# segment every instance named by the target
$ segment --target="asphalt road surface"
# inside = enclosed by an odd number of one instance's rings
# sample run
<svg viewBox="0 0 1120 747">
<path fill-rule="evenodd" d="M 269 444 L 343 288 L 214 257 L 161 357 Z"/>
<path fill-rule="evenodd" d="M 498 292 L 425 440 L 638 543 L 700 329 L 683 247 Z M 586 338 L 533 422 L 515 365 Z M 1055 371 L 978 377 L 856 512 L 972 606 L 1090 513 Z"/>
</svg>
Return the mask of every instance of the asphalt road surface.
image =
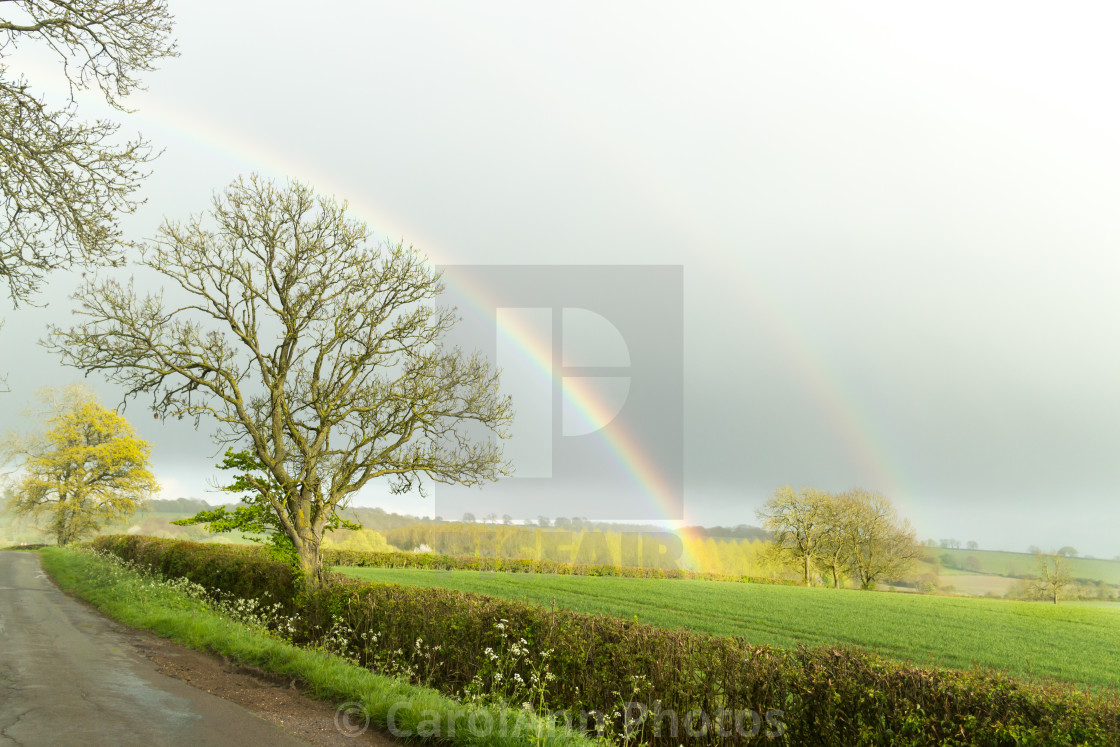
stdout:
<svg viewBox="0 0 1120 747">
<path fill-rule="evenodd" d="M 307 744 L 239 706 L 158 672 L 156 664 L 144 656 L 124 629 L 60 592 L 40 569 L 38 554 L 26 552 L 0 552 L 0 747 L 47 745 L 240 745 L 303 745 Z"/>
</svg>

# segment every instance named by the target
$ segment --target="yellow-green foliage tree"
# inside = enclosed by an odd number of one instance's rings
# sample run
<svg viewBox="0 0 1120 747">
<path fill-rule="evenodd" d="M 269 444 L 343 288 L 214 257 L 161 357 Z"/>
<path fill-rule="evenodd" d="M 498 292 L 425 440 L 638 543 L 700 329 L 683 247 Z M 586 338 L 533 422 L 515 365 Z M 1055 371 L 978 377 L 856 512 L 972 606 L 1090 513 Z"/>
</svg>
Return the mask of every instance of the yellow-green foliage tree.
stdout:
<svg viewBox="0 0 1120 747">
<path fill-rule="evenodd" d="M 834 586 L 838 587 L 844 575 L 851 574 L 863 589 L 874 589 L 881 580 L 902 577 L 922 555 L 912 527 L 898 515 L 890 500 L 881 494 L 855 489 L 838 495 L 811 488 L 798 491 L 784 486 L 757 512 L 765 528 L 772 532 L 774 553 L 778 559 L 797 567 L 806 585 L 813 585 L 817 568 L 831 575 Z"/>
<path fill-rule="evenodd" d="M 850 566 L 862 589 L 874 589 L 881 580 L 901 577 L 910 571 L 922 554 L 915 532 L 908 521 L 900 518 L 890 500 L 883 495 L 854 488 L 843 495 L 849 506 L 849 531 L 853 532 Z"/>
<path fill-rule="evenodd" d="M 779 489 L 757 513 L 765 528 L 772 533 L 774 551 L 778 557 L 798 566 L 806 585 L 812 585 L 815 578 L 814 568 L 823 558 L 824 548 L 830 529 L 828 521 L 832 498 L 828 493 L 812 488 L 805 488 L 795 492 L 789 485 Z"/>
<path fill-rule="evenodd" d="M 96 532 L 104 523 L 130 516 L 159 488 L 149 467 L 150 446 L 136 435 L 131 425 L 119 414 L 100 405 L 89 390 L 76 386 L 60 390 L 44 390 L 38 394 L 44 405 L 45 430 L 28 434 L 10 433 L 3 443 L 3 454 L 18 463 L 20 476 L 14 480 L 8 506 L 14 513 L 32 515 L 42 522 L 44 530 L 63 546 Z"/>
</svg>

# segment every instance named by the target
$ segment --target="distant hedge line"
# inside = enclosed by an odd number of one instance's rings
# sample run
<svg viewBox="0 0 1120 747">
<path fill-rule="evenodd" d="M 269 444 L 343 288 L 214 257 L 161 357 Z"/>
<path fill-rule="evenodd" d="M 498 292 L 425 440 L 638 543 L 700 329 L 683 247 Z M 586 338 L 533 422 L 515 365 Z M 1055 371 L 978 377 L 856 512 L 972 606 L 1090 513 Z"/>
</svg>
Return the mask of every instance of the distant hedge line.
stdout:
<svg viewBox="0 0 1120 747">
<path fill-rule="evenodd" d="M 302 596 L 294 589 L 292 571 L 251 549 L 132 536 L 99 537 L 93 545 L 171 576 L 185 576 L 203 585 L 249 597 L 269 596 L 299 611 L 295 643 L 322 641 L 330 632 L 346 631 L 362 664 L 384 666 L 387 661 L 414 680 L 453 695 L 481 686 L 496 689 L 494 656 L 504 659 L 522 638 L 527 652 L 503 681 L 541 673 L 539 651 L 551 649 L 545 706 L 572 714 L 605 713 L 618 728 L 626 702 L 637 701 L 660 715 L 645 719 L 629 744 L 1006 745 L 1115 745 L 1120 731 L 1120 698 L 1116 693 L 1092 696 L 1067 685 L 1026 683 L 995 672 L 916 667 L 889 661 L 871 652 L 829 647 L 782 649 L 680 630 L 667 630 L 615 618 L 558 611 L 453 590 L 362 583 L 343 578 L 319 591 Z M 678 717 L 675 737 L 670 711 Z"/>
<path fill-rule="evenodd" d="M 602 564 L 587 564 L 539 559 L 513 559 L 494 557 L 457 556 L 430 553 L 361 551 L 328 549 L 323 551 L 324 561 L 330 565 L 387 568 L 409 568 L 439 570 L 459 570 L 587 576 L 703 580 L 768 584 L 797 585 L 797 581 L 775 579 L 742 575 L 699 572 L 680 569 Z"/>
</svg>

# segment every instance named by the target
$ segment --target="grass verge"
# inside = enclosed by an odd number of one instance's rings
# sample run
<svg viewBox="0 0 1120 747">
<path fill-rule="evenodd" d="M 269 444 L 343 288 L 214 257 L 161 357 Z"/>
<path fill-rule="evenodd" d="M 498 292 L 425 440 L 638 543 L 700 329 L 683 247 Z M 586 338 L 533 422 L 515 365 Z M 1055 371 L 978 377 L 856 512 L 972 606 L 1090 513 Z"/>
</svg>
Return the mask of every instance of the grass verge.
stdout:
<svg viewBox="0 0 1120 747">
<path fill-rule="evenodd" d="M 175 589 L 174 585 L 136 571 L 87 551 L 46 548 L 39 550 L 43 567 L 61 588 L 88 601 L 107 616 L 131 626 L 145 629 L 197 650 L 219 653 L 235 661 L 298 679 L 309 694 L 326 701 L 347 703 L 351 709 L 346 716 L 352 723 L 355 713 L 367 714 L 371 722 L 411 741 L 460 745 L 513 745 L 536 744 L 563 747 L 580 747 L 596 743 L 583 736 L 557 728 L 528 712 L 467 705 L 432 690 L 368 671 L 329 654 L 296 647 L 252 627 L 216 614 L 208 605 Z"/>
</svg>

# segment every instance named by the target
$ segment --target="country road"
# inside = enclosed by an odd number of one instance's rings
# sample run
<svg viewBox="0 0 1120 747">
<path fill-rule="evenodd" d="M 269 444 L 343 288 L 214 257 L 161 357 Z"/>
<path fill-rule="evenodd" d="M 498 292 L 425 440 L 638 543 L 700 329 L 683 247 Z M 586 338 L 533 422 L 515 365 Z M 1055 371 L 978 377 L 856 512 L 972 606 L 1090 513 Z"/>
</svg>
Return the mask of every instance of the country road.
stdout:
<svg viewBox="0 0 1120 747">
<path fill-rule="evenodd" d="M 156 663 L 147 658 L 127 630 L 60 592 L 42 572 L 37 554 L 25 552 L 0 552 L 0 747 L 46 745 L 301 745 L 308 744 L 239 706 L 159 672 Z"/>
</svg>

